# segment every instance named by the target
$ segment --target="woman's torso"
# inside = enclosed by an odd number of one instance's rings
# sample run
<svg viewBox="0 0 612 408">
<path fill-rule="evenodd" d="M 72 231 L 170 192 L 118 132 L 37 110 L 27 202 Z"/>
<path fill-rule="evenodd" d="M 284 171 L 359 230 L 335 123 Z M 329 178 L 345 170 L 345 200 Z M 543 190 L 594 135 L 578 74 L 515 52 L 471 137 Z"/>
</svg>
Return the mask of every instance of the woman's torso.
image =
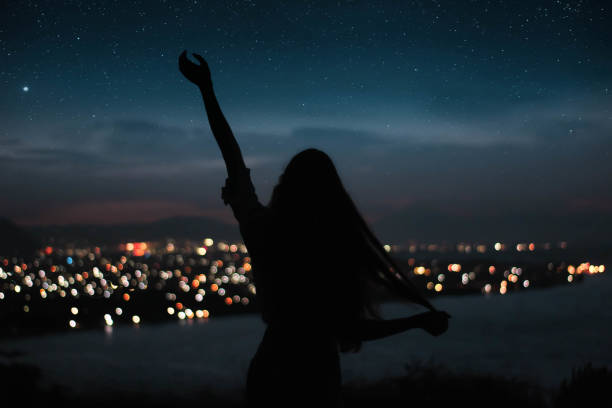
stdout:
<svg viewBox="0 0 612 408">
<path fill-rule="evenodd" d="M 298 402 L 323 403 L 327 406 L 336 406 L 340 396 L 341 383 L 338 347 L 323 293 L 325 288 L 319 286 L 321 265 L 317 265 L 314 257 L 303 259 L 309 253 L 303 248 L 304 240 L 293 237 L 290 231 L 278 220 L 270 209 L 263 207 L 261 212 L 249 224 L 239 225 L 252 260 L 254 277 L 257 290 L 257 301 L 260 306 L 263 320 L 267 323 L 266 332 L 250 366 L 247 385 L 250 402 L 270 403 L 272 398 L 278 398 L 286 404 L 289 397 L 291 406 Z"/>
</svg>

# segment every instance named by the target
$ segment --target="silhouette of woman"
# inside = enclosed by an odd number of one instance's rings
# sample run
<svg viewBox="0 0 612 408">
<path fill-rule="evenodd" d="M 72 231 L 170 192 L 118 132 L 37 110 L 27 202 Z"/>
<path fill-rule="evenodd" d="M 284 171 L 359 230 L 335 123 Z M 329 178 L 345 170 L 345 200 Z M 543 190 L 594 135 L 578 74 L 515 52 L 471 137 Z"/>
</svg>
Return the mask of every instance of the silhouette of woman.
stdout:
<svg viewBox="0 0 612 408">
<path fill-rule="evenodd" d="M 179 68 L 182 74 L 200 88 L 212 132 L 218 144 L 227 167 L 228 177 L 222 191 L 223 201 L 231 206 L 252 259 L 254 278 L 263 319 L 267 326 L 263 339 L 250 364 L 247 379 L 247 398 L 250 406 L 342 406 L 339 351 L 358 351 L 362 341 L 377 339 L 419 327 L 436 336 L 447 330 L 449 314 L 435 310 L 401 272 L 368 227 L 345 190 L 330 157 L 316 149 L 304 150 L 291 159 L 274 190 L 268 206 L 260 204 L 238 145 L 216 99 L 208 66 L 203 57 L 193 53 L 200 65 L 189 60 L 185 51 L 179 56 Z M 377 313 L 367 287 L 376 281 L 408 300 L 429 308 L 428 312 L 401 319 L 382 320 Z"/>
</svg>

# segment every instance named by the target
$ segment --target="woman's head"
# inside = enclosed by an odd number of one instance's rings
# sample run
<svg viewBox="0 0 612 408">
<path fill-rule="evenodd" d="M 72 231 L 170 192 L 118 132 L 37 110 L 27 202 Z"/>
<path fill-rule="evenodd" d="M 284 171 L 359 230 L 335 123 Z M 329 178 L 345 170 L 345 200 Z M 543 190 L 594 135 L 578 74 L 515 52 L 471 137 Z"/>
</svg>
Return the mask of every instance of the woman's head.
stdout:
<svg viewBox="0 0 612 408">
<path fill-rule="evenodd" d="M 295 213 L 307 218 L 325 216 L 346 194 L 334 164 L 327 154 L 317 149 L 307 149 L 295 155 L 286 167 L 277 185 L 274 189 L 270 203 L 270 207 L 283 213 Z"/>
<path fill-rule="evenodd" d="M 341 319 L 352 320 L 376 314 L 366 290 L 367 282 L 377 282 L 406 299 L 433 309 L 401 271 L 371 231 L 346 191 L 335 167 L 328 155 L 318 149 L 308 149 L 299 153 L 291 159 L 273 192 L 269 207 L 278 215 L 280 232 L 288 239 L 305 248 L 316 245 L 316 254 L 311 258 L 316 259 L 318 269 L 328 269 L 323 272 L 334 274 L 324 277 L 330 286 L 329 291 L 334 294 L 330 309 L 339 314 Z M 358 342 L 346 341 L 344 349 L 358 349 Z M 301 266 L 306 269 L 312 268 L 306 262 Z"/>
</svg>

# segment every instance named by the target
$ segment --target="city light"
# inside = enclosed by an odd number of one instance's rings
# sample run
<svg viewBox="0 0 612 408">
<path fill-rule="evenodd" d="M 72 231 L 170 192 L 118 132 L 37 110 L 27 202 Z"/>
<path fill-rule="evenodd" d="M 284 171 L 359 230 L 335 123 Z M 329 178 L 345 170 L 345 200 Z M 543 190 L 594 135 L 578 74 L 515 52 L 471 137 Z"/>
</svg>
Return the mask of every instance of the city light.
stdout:
<svg viewBox="0 0 612 408">
<path fill-rule="evenodd" d="M 128 323 L 137 325 L 170 319 L 183 320 L 207 319 L 211 316 L 252 307 L 257 291 L 253 278 L 252 260 L 244 244 L 206 238 L 199 241 L 131 242 L 109 247 L 45 246 L 33 259 L 0 258 L 0 301 L 13 303 L 25 313 L 33 316 L 58 301 L 71 303 L 63 306 L 64 315 L 61 325 L 73 329 L 89 327 L 111 327 Z M 605 273 L 606 265 L 580 259 L 576 262 L 527 262 L 510 264 L 495 260 L 494 254 L 505 249 L 506 244 L 527 256 L 542 255 L 553 249 L 567 251 L 567 243 L 471 243 L 465 242 L 454 245 L 429 243 L 387 244 L 384 248 L 405 265 L 405 275 L 430 296 L 470 292 L 486 295 L 504 295 L 545 285 L 574 283 L 586 276 Z M 323 273 L 308 277 L 323 282 L 329 277 Z M 93 301 L 106 303 L 107 307 L 90 307 Z M 291 256 L 298 262 L 302 254 L 297 252 Z M 465 259 L 465 254 L 484 259 Z M 282 298 L 292 291 L 288 286 L 287 293 L 278 293 Z M 286 279 L 281 273 L 276 279 Z M 354 254 L 338 254 L 349 257 Z"/>
</svg>

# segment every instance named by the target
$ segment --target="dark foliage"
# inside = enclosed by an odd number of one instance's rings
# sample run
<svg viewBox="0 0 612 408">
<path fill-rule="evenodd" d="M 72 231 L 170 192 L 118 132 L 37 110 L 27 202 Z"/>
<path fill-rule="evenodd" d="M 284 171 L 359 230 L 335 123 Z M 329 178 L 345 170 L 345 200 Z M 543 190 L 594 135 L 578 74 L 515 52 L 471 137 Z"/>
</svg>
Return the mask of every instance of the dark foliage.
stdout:
<svg viewBox="0 0 612 408">
<path fill-rule="evenodd" d="M 534 408 L 547 406 L 544 391 L 538 387 L 526 381 L 513 378 L 507 378 L 495 375 L 475 373 L 453 373 L 441 365 L 429 364 L 424 364 L 416 362 L 406 366 L 407 372 L 405 376 L 387 379 L 373 384 L 362 384 L 357 382 L 349 384 L 345 387 L 345 396 L 346 406 L 355 408 L 381 406 L 408 407 L 439 407 L 462 406 L 474 408 L 495 406 L 513 408 L 519 407 Z"/>
<path fill-rule="evenodd" d="M 612 406 L 609 391 L 612 386 L 612 373 L 607 367 L 594 367 L 591 363 L 573 369 L 571 378 L 562 382 L 560 388 L 551 395 L 545 390 L 526 381 L 494 375 L 474 373 L 454 373 L 441 365 L 415 362 L 406 366 L 406 376 L 385 379 L 375 383 L 354 381 L 344 386 L 345 408 L 352 408 L 388 406 L 398 407 L 425 407 L 429 408 L 459 406 L 474 408 L 486 407 L 531 408 L 601 407 Z M 241 395 L 233 395 L 232 400 L 203 387 L 200 392 L 184 394 L 180 388 L 175 393 L 161 396 L 135 392 L 117 392 L 110 390 L 102 394 L 74 395 L 67 389 L 54 385 L 45 385 L 39 368 L 32 365 L 17 363 L 0 363 L 0 394 L 9 406 L 30 406 L 39 405 L 69 407 L 165 407 L 198 406 L 231 408 L 246 406 Z M 18 352 L 4 352 L 0 356 L 10 359 L 21 356 Z"/>
<path fill-rule="evenodd" d="M 612 406 L 612 394 L 609 393 L 612 388 L 612 372 L 606 367 L 593 367 L 592 363 L 588 363 L 582 367 L 575 367 L 572 371 L 572 375 L 570 380 L 563 380 L 559 390 L 554 399 L 554 408 L 579 407 L 577 406 L 590 407 L 599 407 Z"/>
</svg>

